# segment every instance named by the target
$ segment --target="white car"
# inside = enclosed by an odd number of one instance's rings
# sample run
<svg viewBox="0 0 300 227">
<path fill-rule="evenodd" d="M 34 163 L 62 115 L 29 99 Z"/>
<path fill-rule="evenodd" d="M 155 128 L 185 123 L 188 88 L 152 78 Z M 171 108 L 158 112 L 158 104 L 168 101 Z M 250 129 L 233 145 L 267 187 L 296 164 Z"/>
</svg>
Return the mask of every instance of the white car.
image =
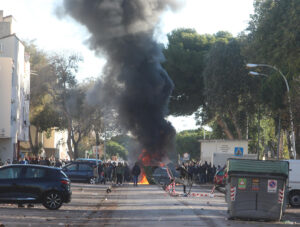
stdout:
<svg viewBox="0 0 300 227">
<path fill-rule="evenodd" d="M 289 183 L 288 187 L 289 191 L 289 197 L 288 195 L 290 205 L 293 207 L 300 207 L 300 160 L 288 160 L 289 164 L 289 170 L 290 168 L 289 177 Z"/>
</svg>

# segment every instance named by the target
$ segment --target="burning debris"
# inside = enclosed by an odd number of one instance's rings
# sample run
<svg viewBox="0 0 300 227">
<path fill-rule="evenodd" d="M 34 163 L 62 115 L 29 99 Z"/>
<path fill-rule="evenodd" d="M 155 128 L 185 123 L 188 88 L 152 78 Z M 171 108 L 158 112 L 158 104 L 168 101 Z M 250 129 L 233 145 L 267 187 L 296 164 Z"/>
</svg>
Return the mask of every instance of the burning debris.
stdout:
<svg viewBox="0 0 300 227">
<path fill-rule="evenodd" d="M 146 156 L 150 158 L 151 162 L 158 162 L 165 158 L 168 150 L 174 150 L 174 139 L 175 131 L 170 122 L 165 120 L 169 98 L 173 88 L 173 84 L 166 72 L 162 67 L 161 63 L 164 59 L 160 47 L 153 38 L 155 27 L 158 23 L 162 13 L 168 9 L 175 10 L 181 5 L 182 1 L 178 0 L 93 0 L 87 1 L 83 0 L 64 0 L 64 11 L 86 27 L 92 35 L 88 41 L 90 48 L 100 54 L 104 55 L 107 59 L 107 63 L 105 67 L 103 80 L 94 89 L 93 94 L 93 98 L 97 97 L 97 101 L 102 104 L 109 102 L 116 105 L 122 125 L 130 131 L 138 140 L 146 152 Z"/>
</svg>

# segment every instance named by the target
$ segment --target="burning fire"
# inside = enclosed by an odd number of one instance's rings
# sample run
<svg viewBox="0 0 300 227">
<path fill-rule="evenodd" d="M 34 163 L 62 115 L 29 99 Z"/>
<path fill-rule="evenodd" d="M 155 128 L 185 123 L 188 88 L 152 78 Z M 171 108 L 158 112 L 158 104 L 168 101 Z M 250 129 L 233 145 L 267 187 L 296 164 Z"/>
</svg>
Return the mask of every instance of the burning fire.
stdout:
<svg viewBox="0 0 300 227">
<path fill-rule="evenodd" d="M 139 160 L 141 160 L 144 166 L 146 166 L 150 164 L 150 157 L 147 153 L 145 149 L 143 149 L 141 155 L 139 156 Z M 144 169 L 145 168 L 141 168 L 141 178 L 139 182 L 137 183 L 139 184 L 143 184 L 148 185 L 149 183 L 146 176 Z"/>
<path fill-rule="evenodd" d="M 146 149 L 143 149 L 141 154 L 140 154 L 138 159 L 141 160 L 144 166 L 149 166 L 151 161 L 150 155 L 148 154 L 147 153 Z"/>
<path fill-rule="evenodd" d="M 146 177 L 146 175 L 144 171 L 142 171 L 141 180 L 137 183 L 140 184 L 148 185 L 149 183 Z"/>
<path fill-rule="evenodd" d="M 166 165 L 162 162 L 156 163 L 158 162 L 153 163 L 153 161 L 156 159 L 151 158 L 151 157 L 147 152 L 145 149 L 143 149 L 141 154 L 140 154 L 138 159 L 142 162 L 143 166 L 160 165 L 158 166 L 163 167 Z M 146 176 L 144 168 L 141 168 L 141 178 L 138 184 L 145 184 L 145 185 L 149 184 L 149 183 Z"/>
</svg>

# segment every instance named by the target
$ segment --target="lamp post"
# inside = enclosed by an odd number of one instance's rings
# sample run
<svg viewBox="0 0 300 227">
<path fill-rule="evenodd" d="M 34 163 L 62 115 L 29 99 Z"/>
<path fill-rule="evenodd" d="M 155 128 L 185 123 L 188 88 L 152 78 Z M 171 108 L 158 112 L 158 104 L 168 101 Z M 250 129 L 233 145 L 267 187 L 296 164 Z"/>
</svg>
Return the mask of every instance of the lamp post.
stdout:
<svg viewBox="0 0 300 227">
<path fill-rule="evenodd" d="M 279 69 L 274 66 L 273 66 L 266 64 L 256 64 L 248 63 L 246 66 L 249 68 L 265 67 L 270 68 L 278 72 L 284 80 L 284 81 L 286 85 L 288 97 L 289 112 L 290 118 L 291 131 L 292 135 L 291 134 L 292 139 L 292 143 L 294 159 L 296 159 L 296 152 L 295 139 L 294 126 L 293 121 L 293 117 L 291 105 L 290 90 L 287 80 L 285 76 Z M 266 74 L 258 73 L 258 72 L 251 71 L 249 74 L 254 75 L 269 76 Z"/>
</svg>

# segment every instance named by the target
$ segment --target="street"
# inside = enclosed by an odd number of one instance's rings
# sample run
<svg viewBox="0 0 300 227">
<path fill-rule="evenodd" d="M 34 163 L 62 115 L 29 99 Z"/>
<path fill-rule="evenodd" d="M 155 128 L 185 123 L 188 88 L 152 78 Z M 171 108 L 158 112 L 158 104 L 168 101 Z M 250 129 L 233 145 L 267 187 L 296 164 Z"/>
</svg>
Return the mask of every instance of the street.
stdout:
<svg viewBox="0 0 300 227">
<path fill-rule="evenodd" d="M 156 185 L 140 185 L 134 188 L 131 184 L 112 188 L 112 192 L 108 194 L 106 192 L 107 186 L 103 185 L 75 184 L 75 182 L 72 186 L 73 195 L 71 203 L 65 204 L 57 211 L 46 210 L 42 205 L 37 205 L 33 208 L 17 208 L 17 205 L 3 204 L 0 205 L 0 223 L 4 226 L 242 226 L 277 226 L 300 225 L 300 209 L 287 209 L 286 214 L 281 222 L 261 222 L 249 221 L 227 220 L 226 212 L 227 206 L 224 200 L 224 196 L 221 192 L 216 192 L 213 198 L 206 196 L 211 190 L 211 186 L 196 186 L 192 188 L 192 192 L 197 193 L 203 193 L 203 196 L 197 197 L 191 197 L 171 196 Z M 176 192 L 181 193 L 182 189 L 178 187 Z"/>
</svg>

